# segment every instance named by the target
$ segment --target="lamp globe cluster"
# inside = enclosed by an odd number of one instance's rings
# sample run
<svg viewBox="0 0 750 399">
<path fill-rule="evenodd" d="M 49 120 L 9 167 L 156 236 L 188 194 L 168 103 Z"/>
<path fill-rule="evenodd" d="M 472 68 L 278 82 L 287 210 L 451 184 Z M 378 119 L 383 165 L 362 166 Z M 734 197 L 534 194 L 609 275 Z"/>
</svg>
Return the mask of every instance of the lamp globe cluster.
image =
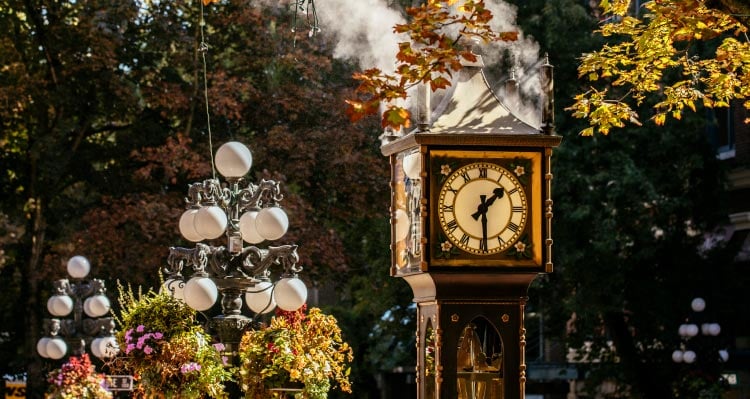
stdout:
<svg viewBox="0 0 750 399">
<path fill-rule="evenodd" d="M 719 323 L 713 322 L 703 322 L 699 325 L 693 322 L 688 322 L 681 324 L 678 328 L 678 333 L 682 342 L 680 349 L 672 351 L 672 360 L 676 363 L 683 363 L 691 364 L 698 360 L 698 354 L 687 345 L 691 340 L 700 334 L 705 337 L 717 337 L 721 331 L 721 327 Z M 697 297 L 691 301 L 691 308 L 696 316 L 695 319 L 700 319 L 699 315 L 706 309 L 706 303 L 703 298 Z M 724 362 L 728 361 L 729 355 L 727 350 L 721 348 L 717 354 L 719 361 Z"/>
<path fill-rule="evenodd" d="M 88 341 L 92 355 L 103 359 L 115 356 L 119 351 L 114 335 L 114 323 L 110 317 L 104 317 L 110 312 L 111 304 L 109 298 L 104 294 L 105 290 L 103 281 L 95 279 L 90 281 L 83 280 L 88 276 L 91 269 L 89 261 L 83 256 L 74 256 L 67 261 L 67 272 L 75 281 L 64 279 L 55 281 L 55 293 L 47 300 L 47 310 L 54 318 L 44 320 L 45 334 L 37 343 L 37 352 L 44 358 L 56 360 L 61 359 L 70 352 L 77 354 L 82 354 Z"/>
<path fill-rule="evenodd" d="M 248 147 L 239 142 L 229 142 L 222 145 L 215 154 L 215 168 L 226 180 L 211 179 L 189 185 L 186 211 L 180 216 L 179 229 L 181 236 L 197 245 L 194 249 L 172 248 L 166 271 L 168 277 L 163 287 L 197 311 L 208 311 L 216 304 L 220 294 L 224 316 L 239 313 L 236 303 L 242 304 L 242 293 L 248 308 L 255 314 L 268 313 L 276 307 L 289 311 L 299 309 L 307 300 L 307 290 L 304 282 L 297 277 L 296 245 L 283 245 L 263 250 L 256 245 L 281 239 L 288 232 L 289 220 L 286 212 L 278 205 L 282 198 L 279 183 L 263 179 L 259 184 L 247 182 L 245 177 L 251 169 L 253 157 Z M 285 265 L 278 282 L 271 283 L 269 267 L 280 264 Z M 226 236 L 227 246 L 215 247 L 202 242 L 219 239 Z M 183 271 L 190 266 L 194 271 L 188 278 L 183 277 Z"/>
</svg>

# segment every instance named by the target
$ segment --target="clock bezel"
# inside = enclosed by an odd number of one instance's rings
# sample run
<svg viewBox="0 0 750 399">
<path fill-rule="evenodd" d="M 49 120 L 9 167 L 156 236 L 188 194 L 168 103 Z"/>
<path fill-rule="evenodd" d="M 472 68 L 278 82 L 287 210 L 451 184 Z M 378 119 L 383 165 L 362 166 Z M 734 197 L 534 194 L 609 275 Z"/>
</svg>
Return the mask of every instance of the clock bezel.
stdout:
<svg viewBox="0 0 750 399">
<path fill-rule="evenodd" d="M 483 161 L 466 164 L 451 172 L 441 185 L 438 196 L 439 206 L 438 219 L 444 235 L 453 245 L 466 252 L 482 256 L 505 252 L 519 240 L 526 229 L 527 217 L 529 211 L 525 188 L 515 173 L 496 163 Z M 481 194 L 489 194 L 493 192 L 491 188 L 503 188 L 499 196 L 491 195 L 482 196 L 492 203 L 485 212 L 485 222 L 490 215 L 490 228 L 485 230 L 488 236 L 481 240 L 481 228 L 477 232 L 477 226 L 480 222 L 478 205 L 476 201 L 479 197 L 467 193 L 471 187 L 475 189 L 478 185 L 489 186 Z M 469 195 L 471 204 L 463 209 L 456 209 Z M 500 204 L 505 202 L 511 207 L 506 214 Z M 499 229 L 495 228 L 498 217 L 505 224 Z M 478 170 L 478 174 L 471 173 Z M 517 208 L 514 212 L 511 208 Z M 459 234 L 463 237 L 458 239 Z"/>
<path fill-rule="evenodd" d="M 429 237 L 426 252 L 430 267 L 455 266 L 468 267 L 507 267 L 536 269 L 542 267 L 544 250 L 542 213 L 544 167 L 544 148 L 515 149 L 457 150 L 446 148 L 433 148 L 428 151 L 428 160 L 429 199 L 428 223 Z M 527 205 L 526 226 L 516 242 L 522 242 L 525 247 L 521 252 L 513 245 L 504 251 L 493 254 L 475 254 L 455 247 L 446 237 L 440 223 L 440 203 L 439 196 L 443 183 L 451 173 L 466 165 L 479 162 L 495 164 L 507 170 L 511 170 L 513 165 L 526 164 L 529 171 L 521 182 L 525 192 Z M 453 247 L 444 252 L 446 240 Z M 449 165 L 450 172 L 446 173 L 445 165 Z"/>
</svg>

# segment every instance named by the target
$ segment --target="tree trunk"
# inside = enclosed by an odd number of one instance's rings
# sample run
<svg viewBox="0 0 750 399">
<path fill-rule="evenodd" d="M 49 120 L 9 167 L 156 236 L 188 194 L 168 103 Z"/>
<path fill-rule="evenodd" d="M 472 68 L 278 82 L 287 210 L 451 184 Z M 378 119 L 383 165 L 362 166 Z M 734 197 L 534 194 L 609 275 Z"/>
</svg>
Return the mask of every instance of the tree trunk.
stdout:
<svg viewBox="0 0 750 399">
<path fill-rule="evenodd" d="M 45 386 L 43 382 L 45 378 L 42 361 L 36 350 L 36 344 L 40 336 L 40 325 L 38 314 L 40 305 L 37 299 L 39 295 L 39 279 L 37 271 L 42 267 L 42 256 L 45 239 L 46 223 L 44 215 L 44 205 L 38 196 L 34 202 L 34 209 L 32 222 L 31 251 L 26 268 L 23 272 L 23 282 L 24 286 L 22 298 L 26 299 L 24 315 L 26 315 L 25 328 L 28 334 L 26 341 L 26 349 L 28 369 L 28 374 L 26 392 L 28 398 L 42 398 Z"/>
</svg>

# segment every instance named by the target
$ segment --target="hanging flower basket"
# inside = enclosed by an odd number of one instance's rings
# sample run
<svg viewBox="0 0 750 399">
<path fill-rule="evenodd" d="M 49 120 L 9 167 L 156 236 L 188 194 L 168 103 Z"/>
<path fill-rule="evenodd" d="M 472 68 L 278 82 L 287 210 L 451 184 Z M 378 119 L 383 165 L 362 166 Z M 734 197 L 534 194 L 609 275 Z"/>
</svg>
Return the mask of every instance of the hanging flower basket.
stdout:
<svg viewBox="0 0 750 399">
<path fill-rule="evenodd" d="M 240 347 L 240 381 L 242 390 L 246 392 L 247 398 L 256 399 L 292 397 L 296 399 L 326 399 L 331 388 L 337 387 L 344 392 L 352 393 L 348 377 L 353 354 L 348 344 L 341 339 L 341 332 L 333 316 L 323 314 L 319 308 L 311 308 L 307 314 L 304 307 L 294 312 L 277 311 L 267 327 L 247 332 L 243 337 Z"/>
</svg>

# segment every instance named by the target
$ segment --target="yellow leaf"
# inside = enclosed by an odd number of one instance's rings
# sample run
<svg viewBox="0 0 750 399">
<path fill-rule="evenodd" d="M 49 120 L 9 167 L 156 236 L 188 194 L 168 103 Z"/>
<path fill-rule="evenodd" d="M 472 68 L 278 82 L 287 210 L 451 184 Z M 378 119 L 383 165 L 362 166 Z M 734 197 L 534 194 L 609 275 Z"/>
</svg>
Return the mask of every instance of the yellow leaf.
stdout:
<svg viewBox="0 0 750 399">
<path fill-rule="evenodd" d="M 660 126 L 664 125 L 666 119 L 666 115 L 664 114 L 657 114 L 654 118 L 655 124 L 659 126 Z"/>
<path fill-rule="evenodd" d="M 594 132 L 594 128 L 592 126 L 581 131 L 580 134 L 583 136 L 593 136 Z"/>
</svg>

